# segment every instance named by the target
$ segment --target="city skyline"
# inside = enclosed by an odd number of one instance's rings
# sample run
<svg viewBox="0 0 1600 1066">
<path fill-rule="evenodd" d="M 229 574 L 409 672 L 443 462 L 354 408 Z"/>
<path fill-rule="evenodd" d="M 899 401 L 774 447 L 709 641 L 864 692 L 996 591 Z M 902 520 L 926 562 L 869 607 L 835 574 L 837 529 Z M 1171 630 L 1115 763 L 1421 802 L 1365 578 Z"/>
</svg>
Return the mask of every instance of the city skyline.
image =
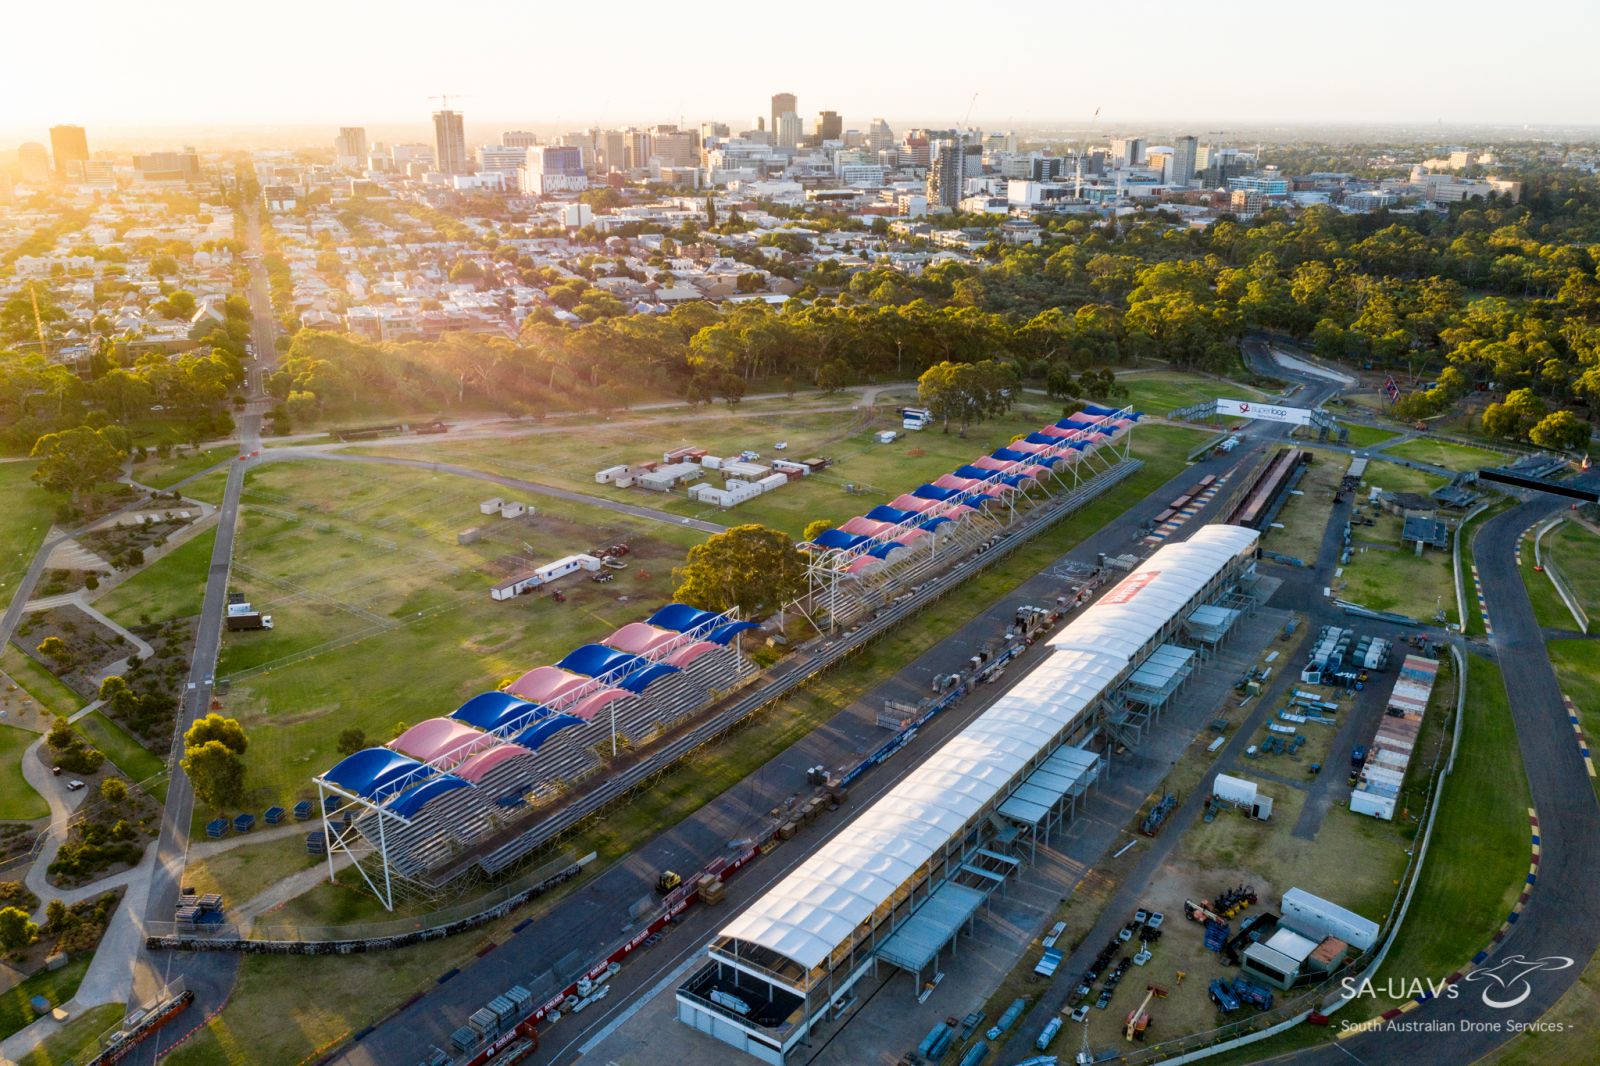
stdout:
<svg viewBox="0 0 1600 1066">
<path fill-rule="evenodd" d="M 1541 14 L 1570 32 L 1519 38 L 1496 33 L 1493 21 L 1461 18 L 1442 25 L 1421 7 L 1388 9 L 1381 35 L 1369 22 L 1289 16 L 1266 25 L 1181 18 L 1175 5 L 1157 4 L 1125 48 L 1080 48 L 1067 59 L 1048 36 L 995 34 L 992 54 L 964 58 L 960 77 L 916 78 L 917 56 L 937 56 L 947 31 L 934 20 L 904 20 L 899 13 L 821 2 L 811 15 L 848 29 L 856 40 L 893 42 L 893 61 L 864 63 L 859 50 L 761 48 L 750 43 L 781 38 L 779 13 L 741 15 L 741 48 L 720 50 L 717 79 L 663 77 L 677 56 L 685 63 L 727 33 L 714 24 L 661 22 L 638 5 L 637 32 L 651 39 L 650 62 L 609 63 L 599 78 L 588 49 L 540 49 L 541 90 L 529 90 L 516 60 L 532 38 L 577 40 L 594 29 L 582 12 L 532 12 L 503 6 L 494 34 L 480 33 L 481 22 L 432 21 L 427 35 L 413 30 L 432 15 L 420 4 L 399 2 L 384 20 L 336 7 L 318 13 L 319 33 L 178 0 L 159 25 L 103 0 L 87 5 L 101 31 L 74 42 L 78 68 L 120 72 L 114 93 L 98 78 L 60 79 L 54 49 L 22 50 L 7 63 L 8 105 L 0 136 L 22 140 L 65 122 L 111 130 L 143 126 L 404 123 L 437 110 L 440 93 L 473 122 L 521 121 L 579 128 L 599 123 L 718 120 L 753 125 L 776 92 L 794 93 L 808 126 L 823 109 L 840 112 L 847 128 L 865 128 L 872 117 L 952 127 L 967 113 L 988 125 L 1085 124 L 1098 106 L 1103 125 L 1159 121 L 1583 124 L 1600 112 L 1600 83 L 1590 76 L 1584 28 L 1600 28 L 1600 15 L 1578 3 L 1550 4 Z M 130 51 L 162 47 L 161 34 L 191 15 L 212 25 L 230 52 L 230 75 L 199 92 L 186 80 L 125 62 Z M 14 13 L 20 39 L 58 39 L 66 28 L 60 9 L 33 8 Z M 380 61 L 332 82 L 311 72 L 343 69 L 352 39 Z M 631 33 L 625 9 L 609 23 Z M 1403 52 L 1384 43 L 1405 40 Z"/>
</svg>

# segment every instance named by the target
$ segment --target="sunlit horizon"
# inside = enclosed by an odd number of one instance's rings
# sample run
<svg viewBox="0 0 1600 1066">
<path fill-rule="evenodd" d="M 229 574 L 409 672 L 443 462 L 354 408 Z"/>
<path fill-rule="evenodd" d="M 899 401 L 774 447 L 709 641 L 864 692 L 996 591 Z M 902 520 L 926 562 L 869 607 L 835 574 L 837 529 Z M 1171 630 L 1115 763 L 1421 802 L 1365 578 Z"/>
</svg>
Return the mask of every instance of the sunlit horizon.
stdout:
<svg viewBox="0 0 1600 1066">
<path fill-rule="evenodd" d="M 964 119 L 992 128 L 1053 126 L 1076 129 L 1115 130 L 1160 123 L 1265 127 L 1279 125 L 1576 127 L 1592 125 L 1600 113 L 1600 86 L 1587 51 L 1600 17 L 1591 6 L 1568 2 L 1540 6 L 1540 22 L 1563 32 L 1508 35 L 1483 4 L 1463 4 L 1446 23 L 1425 6 L 1385 8 L 1382 22 L 1285 8 L 1272 19 L 1196 18 L 1187 6 L 1159 2 L 1121 27 L 1098 9 L 1049 10 L 1050 33 L 1029 32 L 1032 16 L 985 14 L 986 25 L 964 28 L 972 11 L 924 4 L 865 7 L 826 0 L 803 7 L 679 17 L 655 5 L 615 4 L 598 23 L 589 9 L 536 10 L 502 3 L 451 9 L 400 0 L 375 17 L 370 7 L 334 4 L 291 19 L 264 19 L 261 11 L 175 0 L 153 13 L 103 0 L 67 8 L 37 5 L 10 14 L 11 40 L 50 42 L 50 47 L 14 48 L 0 76 L 7 103 L 0 130 L 5 142 L 43 139 L 52 124 L 82 124 L 113 140 L 143 131 L 396 125 L 423 131 L 441 93 L 475 125 L 573 130 L 599 124 L 722 121 L 739 128 L 752 125 L 774 91 L 795 92 L 808 124 L 822 108 L 842 113 L 846 127 L 864 128 L 874 115 L 898 122 L 952 127 Z"/>
</svg>

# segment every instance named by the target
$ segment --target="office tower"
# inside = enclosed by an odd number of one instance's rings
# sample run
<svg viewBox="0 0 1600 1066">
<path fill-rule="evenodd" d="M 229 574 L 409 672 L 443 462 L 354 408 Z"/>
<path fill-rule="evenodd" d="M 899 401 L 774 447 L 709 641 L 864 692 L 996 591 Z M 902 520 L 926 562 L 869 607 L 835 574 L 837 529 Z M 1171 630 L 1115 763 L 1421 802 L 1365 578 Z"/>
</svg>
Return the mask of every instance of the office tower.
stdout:
<svg viewBox="0 0 1600 1066">
<path fill-rule="evenodd" d="M 364 166 L 369 153 L 364 127 L 341 127 L 334 141 L 336 166 L 347 169 L 358 169 Z"/>
<path fill-rule="evenodd" d="M 449 175 L 470 173 L 470 162 L 465 141 L 463 119 L 461 113 L 449 110 L 441 110 L 433 114 L 436 147 L 435 164 L 438 172 Z"/>
<path fill-rule="evenodd" d="M 791 110 L 776 116 L 775 123 L 777 144 L 782 147 L 794 148 L 799 145 L 803 135 L 803 124 L 798 114 Z"/>
<path fill-rule="evenodd" d="M 768 128 L 775 136 L 778 132 L 780 116 L 789 113 L 797 113 L 797 97 L 791 93 L 779 93 L 772 95 L 770 103 L 770 123 Z"/>
<path fill-rule="evenodd" d="M 596 157 L 595 162 L 596 169 L 601 173 L 624 170 L 627 166 L 627 139 L 623 131 L 615 130 L 593 130 Z"/>
<path fill-rule="evenodd" d="M 133 166 L 139 180 L 151 182 L 191 182 L 199 180 L 200 172 L 197 154 L 192 147 L 186 147 L 180 152 L 158 152 L 133 156 Z"/>
<path fill-rule="evenodd" d="M 59 179 L 71 181 L 83 180 L 83 166 L 89 159 L 85 129 L 80 126 L 62 125 L 50 128 L 51 151 L 54 158 L 55 172 Z"/>
<path fill-rule="evenodd" d="M 17 153 L 20 181 L 31 184 L 42 184 L 48 181 L 50 176 L 50 159 L 48 151 L 45 146 L 36 142 L 28 142 L 18 146 Z"/>
<path fill-rule="evenodd" d="M 651 136 L 648 131 L 630 128 L 624 132 L 624 141 L 626 149 L 625 169 L 642 169 L 647 167 L 654 150 Z"/>
<path fill-rule="evenodd" d="M 528 148 L 540 144 L 537 134 L 528 131 L 516 130 L 502 132 L 500 143 L 502 147 Z"/>
<path fill-rule="evenodd" d="M 403 170 L 413 163 L 425 162 L 431 164 L 433 160 L 433 151 L 428 145 L 420 143 L 403 143 L 394 145 L 390 150 L 392 160 L 396 168 Z"/>
<path fill-rule="evenodd" d="M 731 136 L 729 124 L 718 122 L 702 122 L 700 126 L 700 136 L 703 143 L 716 139 L 727 139 Z"/>
<path fill-rule="evenodd" d="M 1122 166 L 1132 166 L 1144 164 L 1145 158 L 1146 139 L 1140 137 L 1128 138 L 1114 138 L 1111 143 L 1111 154 L 1114 160 L 1118 161 Z"/>
<path fill-rule="evenodd" d="M 662 165 L 688 167 L 699 165 L 699 147 L 696 134 L 692 131 L 680 130 L 674 125 L 656 125 L 649 130 L 651 143 L 649 155 L 655 157 Z"/>
<path fill-rule="evenodd" d="M 1174 140 L 1172 156 L 1170 184 L 1185 186 L 1195 177 L 1198 146 L 1198 139 L 1194 136 L 1185 136 Z"/>
<path fill-rule="evenodd" d="M 840 140 L 842 136 L 842 120 L 840 115 L 834 111 L 825 110 L 818 113 L 815 133 L 819 142 L 824 142 L 832 140 Z"/>
<path fill-rule="evenodd" d="M 911 165 L 925 167 L 930 165 L 931 155 L 930 139 L 921 131 L 911 131 L 905 137 L 903 143 L 903 159 Z"/>
<path fill-rule="evenodd" d="M 512 175 L 523 169 L 527 156 L 527 148 L 501 145 L 482 145 L 477 150 L 479 172 L 502 172 Z"/>
<path fill-rule="evenodd" d="M 954 209 L 962 198 L 964 183 L 965 148 L 961 137 L 936 140 L 930 147 L 931 156 L 926 179 L 926 194 L 930 207 L 937 205 L 949 209 Z"/>
<path fill-rule="evenodd" d="M 880 152 L 894 148 L 894 135 L 892 130 L 882 117 L 872 119 L 867 136 L 867 143 L 874 152 Z"/>
<path fill-rule="evenodd" d="M 584 168 L 581 149 L 577 146 L 544 145 L 525 149 L 525 161 L 522 173 L 522 188 L 524 193 L 546 195 L 561 192 L 581 191 L 587 188 L 587 179 Z"/>
</svg>

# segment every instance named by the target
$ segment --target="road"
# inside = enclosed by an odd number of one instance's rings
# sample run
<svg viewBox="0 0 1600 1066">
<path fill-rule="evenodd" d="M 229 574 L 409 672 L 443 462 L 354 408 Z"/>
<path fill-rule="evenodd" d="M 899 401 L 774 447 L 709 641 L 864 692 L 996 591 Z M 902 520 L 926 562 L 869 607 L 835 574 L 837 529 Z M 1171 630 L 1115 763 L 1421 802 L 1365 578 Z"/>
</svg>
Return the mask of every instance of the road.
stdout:
<svg viewBox="0 0 1600 1066">
<path fill-rule="evenodd" d="M 230 463 L 223 499 L 218 509 L 215 544 L 207 576 L 191 666 L 174 731 L 170 779 L 143 923 L 170 923 L 180 891 L 195 800 L 191 784 L 180 764 L 183 732 L 209 708 L 220 645 L 241 496 L 248 460 L 236 459 Z M 238 957 L 203 955 L 177 959 L 170 954 L 141 951 L 134 961 L 134 1002 L 143 1001 L 171 979 L 180 976 L 196 994 L 196 1001 L 179 1020 L 163 1029 L 126 1062 L 154 1063 L 161 1052 L 226 1003 L 238 970 Z M 276 328 L 262 253 L 258 205 L 247 212 L 246 248 L 258 257 L 251 262 L 252 339 L 258 357 L 248 373 L 248 402 L 236 421 L 239 455 L 245 456 L 261 447 L 261 421 L 269 403 L 264 391 L 264 379 L 276 362 Z"/>
<path fill-rule="evenodd" d="M 1060 582 L 1042 573 L 1008 594 L 881 686 L 675 827 L 661 833 L 495 949 L 483 963 L 474 963 L 343 1050 L 332 1061 L 362 1066 L 395 1062 L 432 1042 L 445 1047 L 451 1028 L 511 984 L 521 982 L 539 995 L 563 984 L 615 943 L 629 926 L 629 906 L 648 895 L 660 869 L 693 869 L 726 849 L 727 841 L 750 834 L 770 809 L 801 791 L 807 766 L 836 765 L 882 738 L 872 713 L 887 698 L 915 700 L 926 691 L 930 678 L 961 666 L 977 647 L 1002 631 L 1022 602 L 1049 602 Z M 720 908 L 695 909 L 670 937 L 624 968 L 610 997 L 596 1008 L 550 1031 L 533 1063 L 571 1062 L 579 1046 L 611 1021 L 643 990 L 649 989 L 702 948 L 707 939 L 743 905 L 799 864 L 824 838 L 842 826 L 848 815 L 824 820 L 728 883 L 728 903 Z M 1289 427 L 1259 422 L 1245 430 L 1245 448 L 1190 466 L 1068 553 L 1075 561 L 1092 562 L 1097 552 L 1127 552 L 1142 522 L 1163 509 L 1173 496 L 1208 474 L 1217 474 L 1245 460 L 1252 450 L 1279 440 Z M 850 806 L 857 811 L 894 785 L 903 774 L 978 714 L 1036 661 L 1037 649 L 1006 673 L 1007 685 L 986 687 L 930 724 L 884 771 L 871 772 L 852 788 Z"/>
<path fill-rule="evenodd" d="M 1600 870 L 1600 809 L 1562 703 L 1560 689 L 1514 555 L 1520 534 L 1531 524 L 1566 507 L 1566 500 L 1538 497 L 1486 521 L 1473 542 L 1473 552 L 1496 631 L 1490 642 L 1501 669 L 1533 803 L 1539 817 L 1540 859 L 1538 881 L 1518 922 L 1483 965 L 1488 968 L 1516 959 L 1570 959 L 1573 965 L 1533 973 L 1526 981 L 1529 997 L 1513 1009 L 1496 1009 L 1483 1001 L 1483 992 L 1510 999 L 1521 987 L 1501 988 L 1493 983 L 1464 983 L 1457 998 L 1441 998 L 1406 1016 L 1404 1020 L 1448 1026 L 1444 1031 L 1373 1031 L 1288 1057 L 1299 1063 L 1346 1066 L 1350 1063 L 1473 1062 L 1514 1036 L 1508 1023 L 1531 1024 L 1549 1010 L 1578 977 L 1600 945 L 1600 900 L 1592 890 L 1596 870 Z M 1408 921 L 1438 921 L 1442 916 L 1412 913 Z M 1406 978 L 1440 977 L 1435 974 L 1407 974 Z"/>
</svg>

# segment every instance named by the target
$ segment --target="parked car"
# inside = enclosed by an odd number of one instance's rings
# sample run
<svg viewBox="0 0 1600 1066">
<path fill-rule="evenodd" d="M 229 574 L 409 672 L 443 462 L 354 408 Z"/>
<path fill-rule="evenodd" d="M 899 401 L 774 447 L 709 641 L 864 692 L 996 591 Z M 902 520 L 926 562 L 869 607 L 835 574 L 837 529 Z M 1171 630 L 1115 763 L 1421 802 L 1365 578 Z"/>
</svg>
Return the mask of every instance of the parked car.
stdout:
<svg viewBox="0 0 1600 1066">
<path fill-rule="evenodd" d="M 75 791 L 83 789 L 87 786 L 84 781 L 78 779 L 74 779 L 68 782 L 67 787 L 69 791 Z"/>
<path fill-rule="evenodd" d="M 1223 1013 L 1230 1013 L 1238 1009 L 1240 1005 L 1239 1001 L 1225 982 L 1220 979 L 1213 979 L 1208 986 L 1208 995 Z"/>
</svg>

